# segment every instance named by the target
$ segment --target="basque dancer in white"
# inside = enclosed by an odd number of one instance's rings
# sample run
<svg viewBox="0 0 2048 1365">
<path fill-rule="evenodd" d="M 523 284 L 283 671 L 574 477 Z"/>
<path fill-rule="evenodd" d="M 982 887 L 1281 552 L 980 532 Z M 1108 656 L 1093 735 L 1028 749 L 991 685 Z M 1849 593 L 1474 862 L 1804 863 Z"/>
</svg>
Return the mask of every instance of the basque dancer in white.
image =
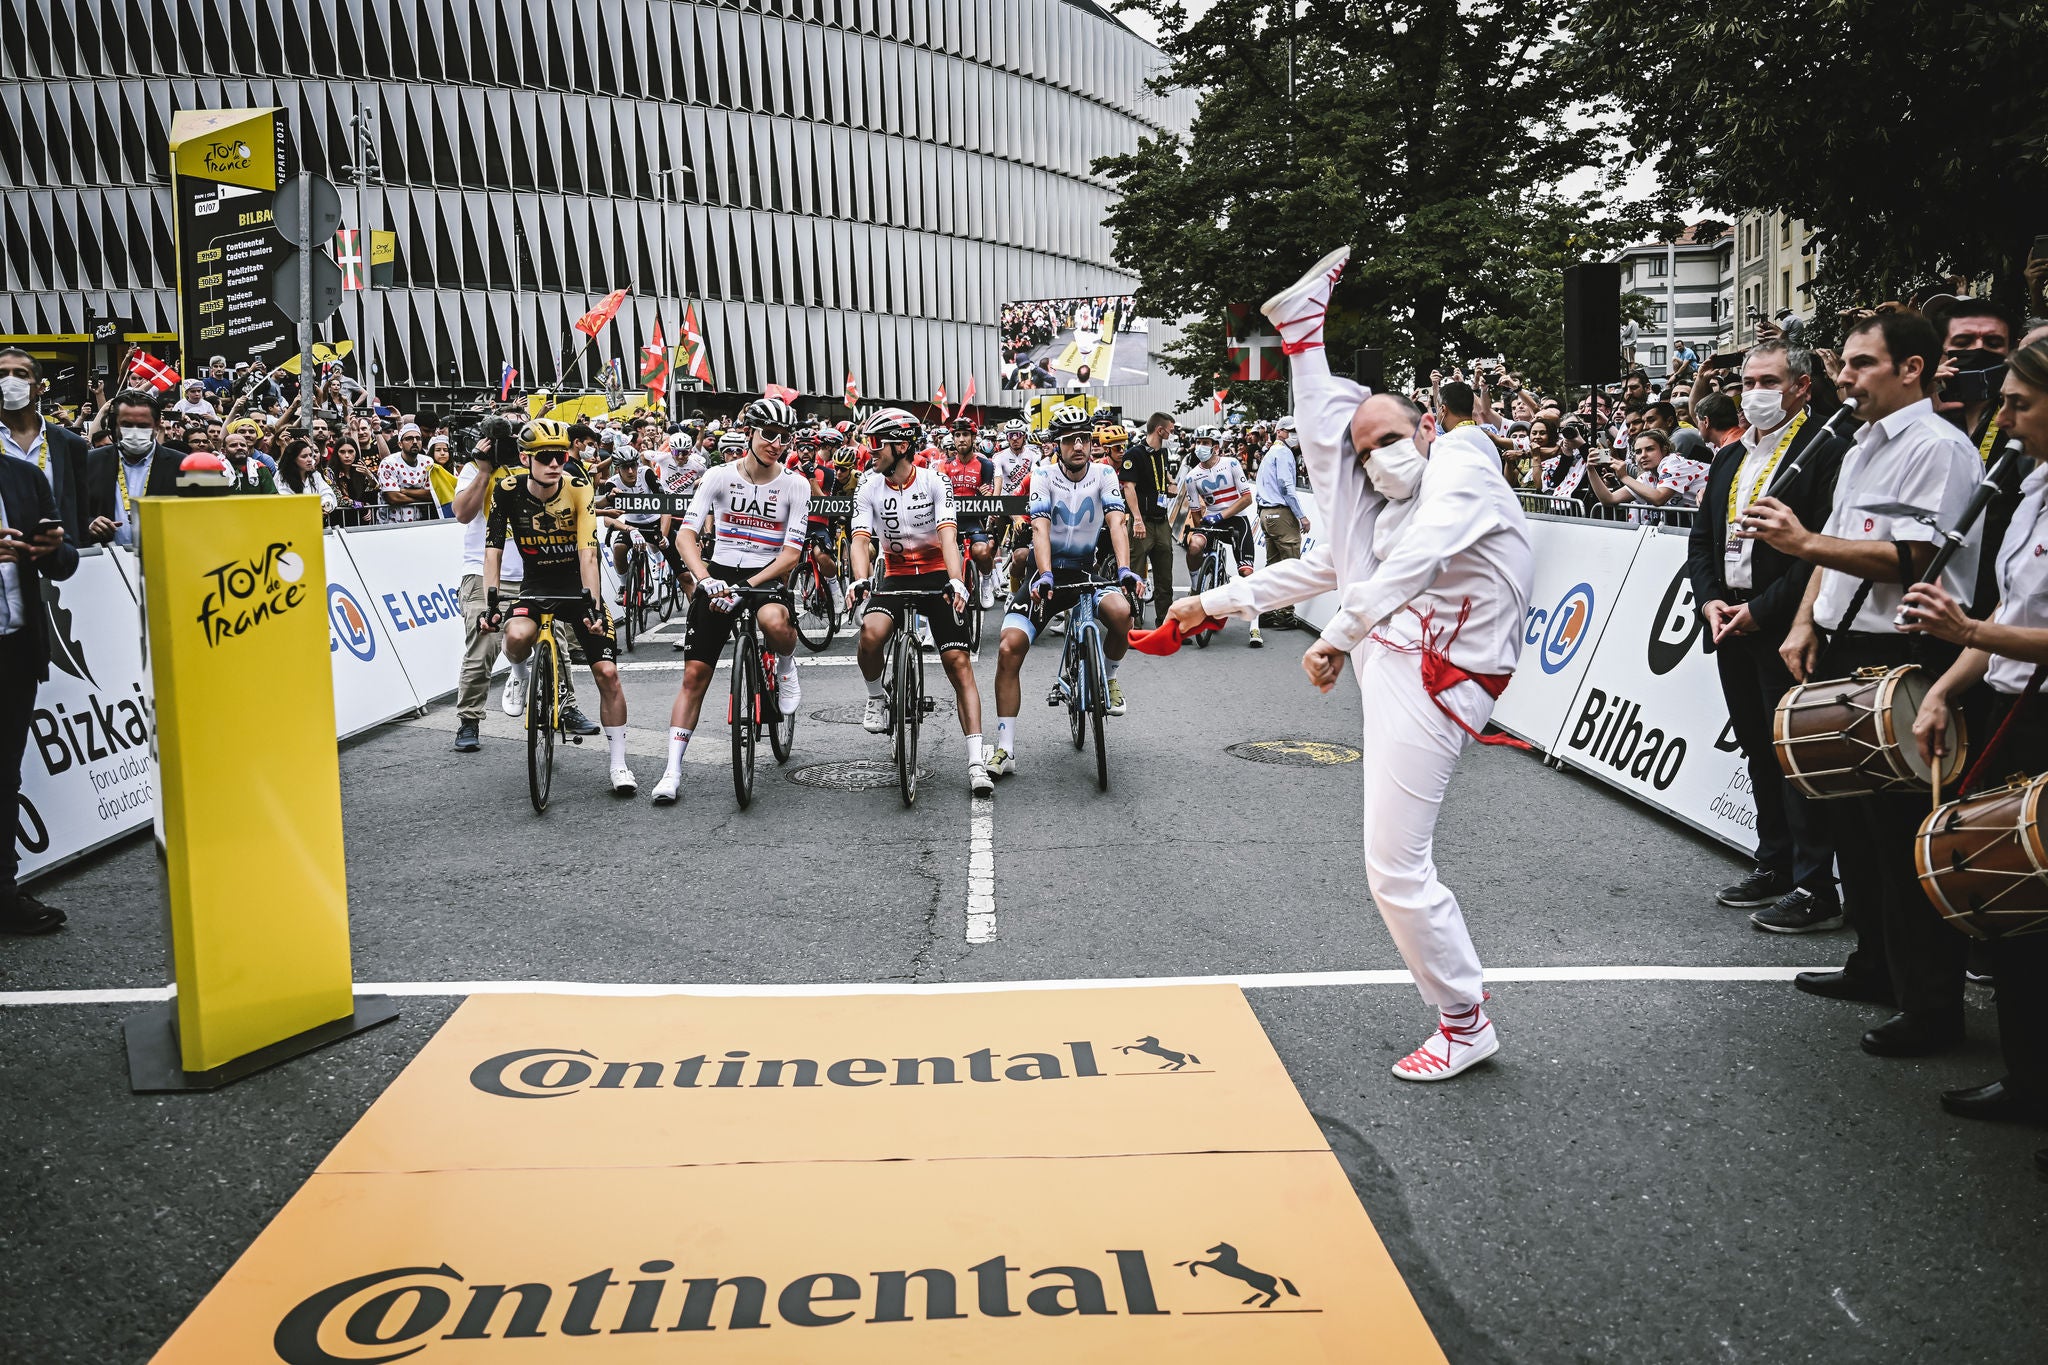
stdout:
<svg viewBox="0 0 2048 1365">
<path fill-rule="evenodd" d="M 1516 743 L 1480 735 L 1519 658 L 1533 573 L 1530 529 L 1490 443 L 1471 424 L 1440 434 L 1434 419 L 1397 394 L 1375 394 L 1330 373 L 1323 345 L 1323 312 L 1350 252 L 1347 247 L 1321 260 L 1302 280 L 1263 305 L 1291 359 L 1301 453 L 1318 496 L 1317 543 L 1305 554 L 1174 605 L 1171 618 L 1187 633 L 1208 617 L 1256 617 L 1331 591 L 1341 594 L 1341 609 L 1302 659 L 1311 683 L 1327 694 L 1350 658 L 1363 702 L 1364 856 L 1371 895 L 1422 996 L 1440 1011 L 1438 1030 L 1392 1068 L 1396 1078 L 1418 1081 L 1444 1080 L 1495 1054 L 1500 1043 L 1486 1011 L 1481 965 L 1454 894 L 1440 882 L 1433 857 L 1433 833 L 1443 796 L 1465 742 Z"/>
</svg>

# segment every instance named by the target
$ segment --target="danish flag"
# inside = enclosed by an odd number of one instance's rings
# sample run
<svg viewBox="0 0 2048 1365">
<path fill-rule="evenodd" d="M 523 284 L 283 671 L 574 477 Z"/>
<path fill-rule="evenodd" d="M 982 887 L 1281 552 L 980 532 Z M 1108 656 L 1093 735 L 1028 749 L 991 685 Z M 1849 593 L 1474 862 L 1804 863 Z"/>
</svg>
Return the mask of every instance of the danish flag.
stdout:
<svg viewBox="0 0 2048 1365">
<path fill-rule="evenodd" d="M 131 373 L 134 378 L 147 383 L 156 391 L 161 392 L 172 388 L 181 382 L 181 376 L 165 362 L 145 352 L 137 351 L 131 366 Z"/>
</svg>

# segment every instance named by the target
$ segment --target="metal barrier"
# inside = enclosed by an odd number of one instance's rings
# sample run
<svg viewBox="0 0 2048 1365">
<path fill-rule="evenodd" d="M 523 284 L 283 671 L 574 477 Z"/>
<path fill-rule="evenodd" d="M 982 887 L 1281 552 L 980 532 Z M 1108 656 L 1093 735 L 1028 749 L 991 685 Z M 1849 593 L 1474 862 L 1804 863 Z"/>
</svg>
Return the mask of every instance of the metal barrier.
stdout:
<svg viewBox="0 0 2048 1365">
<path fill-rule="evenodd" d="M 1698 509 L 1690 507 L 1654 506 L 1644 503 L 1603 504 L 1596 501 L 1589 505 L 1577 499 L 1516 489 L 1516 495 L 1526 513 L 1627 526 L 1656 526 L 1666 530 L 1690 531 L 1698 514 Z"/>
</svg>

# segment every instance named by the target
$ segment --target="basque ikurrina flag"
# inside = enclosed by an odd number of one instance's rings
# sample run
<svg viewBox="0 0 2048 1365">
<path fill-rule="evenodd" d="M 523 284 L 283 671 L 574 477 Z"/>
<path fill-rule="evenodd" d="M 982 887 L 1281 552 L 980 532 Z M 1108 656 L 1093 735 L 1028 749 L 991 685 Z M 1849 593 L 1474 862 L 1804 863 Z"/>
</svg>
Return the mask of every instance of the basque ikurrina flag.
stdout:
<svg viewBox="0 0 2048 1365">
<path fill-rule="evenodd" d="M 715 387 L 705 339 L 700 328 L 694 304 L 686 305 L 679 350 L 678 363 L 682 373 L 698 380 L 707 387 Z"/>
</svg>

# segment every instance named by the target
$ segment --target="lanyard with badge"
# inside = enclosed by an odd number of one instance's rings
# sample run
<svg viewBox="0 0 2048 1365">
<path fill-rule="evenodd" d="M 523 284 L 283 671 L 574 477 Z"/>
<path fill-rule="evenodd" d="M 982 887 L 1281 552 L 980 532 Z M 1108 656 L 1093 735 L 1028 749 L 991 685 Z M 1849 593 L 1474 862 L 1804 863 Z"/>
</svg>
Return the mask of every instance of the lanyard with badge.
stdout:
<svg viewBox="0 0 2048 1365">
<path fill-rule="evenodd" d="M 1738 502 L 1744 510 L 1763 495 L 1783 457 L 1807 419 L 1807 412 L 1801 411 L 1790 424 L 1757 477 L 1751 482 L 1747 496 L 1742 496 L 1742 475 L 1739 463 L 1731 479 L 1727 504 L 1725 557 L 1731 561 L 1740 559 L 1742 543 L 1737 534 L 1738 520 Z"/>
<path fill-rule="evenodd" d="M 2004 434 L 1996 421 L 1988 422 L 1984 435 L 1978 444 L 1980 463 L 1988 464 L 1992 453 Z"/>
</svg>

